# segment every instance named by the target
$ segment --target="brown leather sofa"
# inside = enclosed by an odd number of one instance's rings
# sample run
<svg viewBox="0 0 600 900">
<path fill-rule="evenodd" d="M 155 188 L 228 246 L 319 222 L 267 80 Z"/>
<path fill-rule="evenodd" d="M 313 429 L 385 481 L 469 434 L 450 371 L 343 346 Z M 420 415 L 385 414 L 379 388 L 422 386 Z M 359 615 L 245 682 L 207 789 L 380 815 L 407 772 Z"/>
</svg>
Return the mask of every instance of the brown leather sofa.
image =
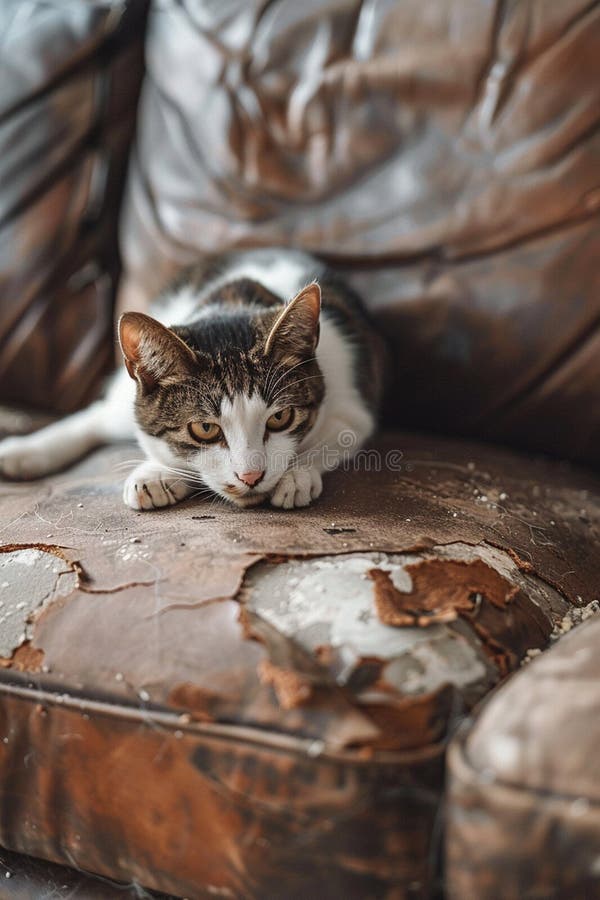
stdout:
<svg viewBox="0 0 600 900">
<path fill-rule="evenodd" d="M 366 298 L 393 350 L 394 370 L 380 437 L 358 467 L 331 475 L 319 504 L 303 512 L 239 511 L 192 500 L 168 512 L 136 514 L 120 505 L 120 467 L 136 450 L 109 448 L 44 483 L 0 485 L 0 860 L 0 898 L 155 896 L 257 898 L 561 898 L 600 897 L 598 618 L 600 587 L 600 362 L 599 2 L 403 2 L 151 3 L 122 0 L 23 4 L 7 0 L 0 11 L 0 209 L 0 392 L 2 401 L 62 413 L 97 391 L 112 351 L 109 329 L 115 306 L 142 308 L 173 272 L 200 254 L 235 246 L 289 244 L 317 252 L 339 267 Z M 5 432 L 34 427 L 35 415 L 12 408 L 0 417 Z M 145 43 L 145 69 L 135 142 L 130 149 Z M 116 248 L 118 215 L 123 277 Z"/>
</svg>

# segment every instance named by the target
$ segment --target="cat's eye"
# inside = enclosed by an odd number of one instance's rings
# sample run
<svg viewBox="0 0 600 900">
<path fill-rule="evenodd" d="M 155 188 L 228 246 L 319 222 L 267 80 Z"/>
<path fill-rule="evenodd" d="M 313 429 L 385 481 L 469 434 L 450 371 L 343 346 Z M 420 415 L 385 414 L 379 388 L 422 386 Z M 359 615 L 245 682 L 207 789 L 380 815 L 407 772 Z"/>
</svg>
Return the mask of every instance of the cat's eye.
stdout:
<svg viewBox="0 0 600 900">
<path fill-rule="evenodd" d="M 212 443 L 218 441 L 222 436 L 222 431 L 219 425 L 213 422 L 193 422 L 188 425 L 189 434 L 197 441 L 204 443 Z"/>
<path fill-rule="evenodd" d="M 292 407 L 290 407 L 271 414 L 266 424 L 268 430 L 275 432 L 284 430 L 290 426 L 294 417 L 294 411 Z"/>
</svg>

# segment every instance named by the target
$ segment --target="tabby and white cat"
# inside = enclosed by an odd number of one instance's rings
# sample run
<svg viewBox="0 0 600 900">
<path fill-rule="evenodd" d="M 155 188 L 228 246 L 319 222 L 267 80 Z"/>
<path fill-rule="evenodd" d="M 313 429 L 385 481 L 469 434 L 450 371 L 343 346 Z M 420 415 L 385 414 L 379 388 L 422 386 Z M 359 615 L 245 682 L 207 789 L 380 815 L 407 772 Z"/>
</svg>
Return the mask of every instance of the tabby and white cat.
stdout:
<svg viewBox="0 0 600 900">
<path fill-rule="evenodd" d="M 124 313 L 119 324 L 119 338 L 126 368 L 113 377 L 103 400 L 32 435 L 8 438 L 0 443 L 0 473 L 9 478 L 31 479 L 59 470 L 99 445 L 136 437 L 147 458 L 127 478 L 124 488 L 125 504 L 140 511 L 172 505 L 197 491 L 199 483 L 238 506 L 253 506 L 268 500 L 277 508 L 305 507 L 322 493 L 322 474 L 356 452 L 373 431 L 382 382 L 383 346 L 357 296 L 317 259 L 302 253 L 277 249 L 237 252 L 214 258 L 188 271 L 155 304 L 152 317 L 139 313 Z"/>
</svg>

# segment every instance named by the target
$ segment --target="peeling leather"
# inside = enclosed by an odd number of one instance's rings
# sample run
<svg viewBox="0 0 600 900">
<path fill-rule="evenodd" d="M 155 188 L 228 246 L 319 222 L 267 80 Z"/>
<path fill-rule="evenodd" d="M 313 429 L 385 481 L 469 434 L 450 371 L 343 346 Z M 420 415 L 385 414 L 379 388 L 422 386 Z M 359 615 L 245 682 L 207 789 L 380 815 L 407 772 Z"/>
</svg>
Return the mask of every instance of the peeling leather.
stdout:
<svg viewBox="0 0 600 900">
<path fill-rule="evenodd" d="M 450 560 L 426 560 L 405 567 L 412 580 L 412 591 L 408 594 L 397 590 L 387 573 L 375 568 L 368 573 L 375 583 L 375 602 L 379 618 L 385 624 L 396 626 L 413 626 L 426 627 L 439 622 L 450 622 L 461 616 L 471 625 L 503 675 L 514 669 L 528 649 L 546 647 L 552 630 L 552 622 L 520 589 L 503 578 L 492 568 L 480 560 L 469 562 Z"/>
<path fill-rule="evenodd" d="M 33 630 L 33 624 L 43 609 L 67 594 L 79 583 L 79 568 L 75 565 L 71 566 L 60 548 L 40 544 L 18 545 L 0 546 L 0 655 L 0 665 L 22 668 L 28 662 L 32 665 L 40 663 L 35 652 L 27 652 L 24 645 L 29 645 Z"/>
<path fill-rule="evenodd" d="M 283 709 L 292 709 L 309 701 L 313 693 L 313 688 L 307 677 L 295 671 L 275 665 L 269 659 L 263 659 L 259 665 L 259 677 L 262 683 L 272 685 L 275 691 L 278 701 Z"/>
<path fill-rule="evenodd" d="M 414 626 L 425 627 L 437 623 L 454 621 L 463 609 L 472 609 L 474 605 L 473 596 L 476 590 L 469 588 L 465 591 L 464 585 L 453 583 L 450 571 L 444 583 L 449 589 L 443 592 L 421 592 L 422 588 L 415 585 L 409 595 L 397 590 L 387 572 L 374 568 L 367 573 L 375 584 L 374 597 L 378 617 L 383 624 L 394 626 Z M 431 567 L 435 563 L 422 563 L 418 565 Z M 406 568 L 412 575 L 415 565 Z M 443 563 L 444 570 L 453 564 Z"/>
<path fill-rule="evenodd" d="M 39 673 L 42 669 L 44 662 L 44 654 L 42 649 L 32 647 L 31 641 L 26 640 L 19 646 L 15 648 L 12 654 L 9 658 L 0 658 L 0 667 L 13 669 L 19 672 Z"/>
<path fill-rule="evenodd" d="M 261 558 L 347 553 L 370 549 L 390 552 L 462 542 L 475 546 L 482 541 L 500 548 L 520 560 L 519 568 L 543 574 L 543 581 L 557 587 L 557 596 L 547 587 L 552 619 L 564 616 L 565 602 L 589 602 L 596 590 L 600 559 L 598 520 L 591 477 L 544 462 L 517 458 L 492 448 L 401 435 L 383 440 L 381 448 L 402 447 L 406 471 L 372 473 L 350 478 L 342 471 L 329 477 L 323 501 L 305 513 L 276 513 L 269 510 L 243 511 L 213 507 L 211 520 L 198 520 L 202 504 L 190 502 L 168 512 L 146 515 L 129 512 L 121 507 L 113 466 L 130 451 L 106 450 L 54 479 L 50 497 L 36 485 L 0 486 L 4 522 L 11 523 L 7 545 L 58 547 L 67 564 L 85 573 L 72 597 L 41 615 L 35 627 L 34 646 L 42 650 L 56 678 L 83 680 L 77 666 L 85 666 L 87 689 L 136 698 L 140 690 L 150 690 L 157 677 L 145 646 L 163 654 L 186 635 L 189 621 L 218 621 L 220 601 L 237 594 L 245 572 Z M 170 684 L 157 691 L 157 701 L 164 702 L 176 685 L 188 682 L 208 690 L 197 678 L 192 648 L 178 662 Z M 99 621 L 106 630 L 104 668 L 95 675 L 88 663 L 92 645 L 103 638 L 95 630 Z M 132 628 L 145 650 L 116 645 L 110 630 L 114 619 L 127 634 Z M 62 635 L 67 619 L 77 630 L 80 650 L 64 652 Z M 513 660 L 540 641 L 524 635 Z M 233 604 L 228 629 L 234 628 L 238 607 Z M 260 656 L 255 649 L 252 665 L 254 679 Z M 355 529 L 330 535 L 324 528 Z M 485 629 L 491 609 L 476 624 Z M 297 665 L 293 657 L 283 661 L 284 666 Z M 240 630 L 238 639 L 243 647 L 248 643 Z M 204 646 L 199 625 L 198 647 Z M 101 619 L 94 610 L 107 610 Z M 212 552 L 205 549 L 208 534 Z M 585 504 L 586 522 L 580 518 Z"/>
</svg>

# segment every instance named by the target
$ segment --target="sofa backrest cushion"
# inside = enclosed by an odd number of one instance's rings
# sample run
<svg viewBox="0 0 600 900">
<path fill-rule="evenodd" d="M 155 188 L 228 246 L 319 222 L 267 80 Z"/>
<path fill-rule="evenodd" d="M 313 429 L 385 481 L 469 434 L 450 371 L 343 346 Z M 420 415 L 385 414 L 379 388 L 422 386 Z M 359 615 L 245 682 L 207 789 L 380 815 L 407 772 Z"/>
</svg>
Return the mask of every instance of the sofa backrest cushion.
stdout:
<svg viewBox="0 0 600 900">
<path fill-rule="evenodd" d="M 4 0 L 0 5 L 0 328 L 0 400 L 66 411 L 88 400 L 112 359 L 112 314 L 118 267 L 117 220 L 142 71 L 145 0 L 75 0 L 49 4 L 40 0 Z"/>
</svg>

